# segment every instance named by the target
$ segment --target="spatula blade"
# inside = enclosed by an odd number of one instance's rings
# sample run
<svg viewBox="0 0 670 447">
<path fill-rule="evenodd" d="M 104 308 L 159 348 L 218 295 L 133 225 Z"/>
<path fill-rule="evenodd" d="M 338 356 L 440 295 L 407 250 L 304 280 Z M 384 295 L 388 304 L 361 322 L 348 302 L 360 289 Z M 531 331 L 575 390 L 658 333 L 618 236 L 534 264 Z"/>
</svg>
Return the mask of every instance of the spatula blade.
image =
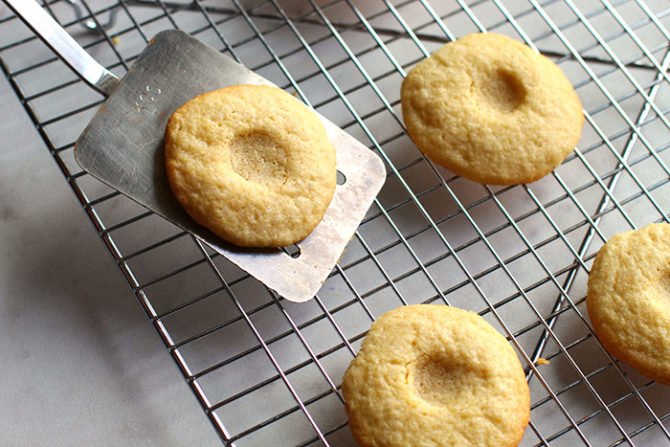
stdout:
<svg viewBox="0 0 670 447">
<path fill-rule="evenodd" d="M 307 239 L 299 243 L 300 255 L 294 258 L 278 249 L 260 250 L 243 249 L 227 243 L 193 221 L 184 211 L 171 193 L 164 169 L 163 137 L 167 121 L 174 110 L 191 98 L 205 92 L 236 84 L 273 84 L 185 33 L 175 30 L 160 32 L 144 50 L 118 86 L 96 114 L 75 144 L 75 157 L 82 168 L 105 183 L 199 238 L 241 268 L 288 300 L 302 302 L 312 298 L 327 278 L 384 182 L 386 174 L 382 161 L 370 150 L 326 119 L 321 118 L 336 149 L 337 169 L 345 176 L 345 183 L 337 186 L 334 198 L 322 221 Z"/>
</svg>

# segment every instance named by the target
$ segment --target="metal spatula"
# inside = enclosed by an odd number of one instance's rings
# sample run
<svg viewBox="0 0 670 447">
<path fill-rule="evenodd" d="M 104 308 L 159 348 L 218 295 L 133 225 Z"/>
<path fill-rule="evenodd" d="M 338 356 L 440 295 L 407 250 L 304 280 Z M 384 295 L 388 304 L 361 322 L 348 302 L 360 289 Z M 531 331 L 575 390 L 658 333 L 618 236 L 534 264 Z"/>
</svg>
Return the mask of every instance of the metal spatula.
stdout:
<svg viewBox="0 0 670 447">
<path fill-rule="evenodd" d="M 84 170 L 156 213 L 203 240 L 215 250 L 288 300 L 302 302 L 314 296 L 336 263 L 385 180 L 385 169 L 380 159 L 367 148 L 326 119 L 322 120 L 336 149 L 337 168 L 346 180 L 338 187 L 324 218 L 310 236 L 299 244 L 299 256 L 293 257 L 278 249 L 266 250 L 251 250 L 238 248 L 225 242 L 194 222 L 183 210 L 171 193 L 164 170 L 163 155 L 163 135 L 168 118 L 177 107 L 198 94 L 234 84 L 272 84 L 266 80 L 183 32 L 174 30 L 160 32 L 147 46 L 121 81 L 86 53 L 67 32 L 33 0 L 4 0 L 18 16 L 58 54 L 83 80 L 108 97 L 77 141 L 75 148 L 76 159 Z"/>
</svg>

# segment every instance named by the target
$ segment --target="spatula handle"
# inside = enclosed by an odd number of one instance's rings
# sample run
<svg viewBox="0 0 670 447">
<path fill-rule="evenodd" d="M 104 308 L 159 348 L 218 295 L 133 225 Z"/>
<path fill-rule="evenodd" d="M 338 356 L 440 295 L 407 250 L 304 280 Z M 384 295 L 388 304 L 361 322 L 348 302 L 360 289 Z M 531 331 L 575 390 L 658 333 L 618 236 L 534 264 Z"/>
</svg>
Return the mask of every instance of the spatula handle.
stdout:
<svg viewBox="0 0 670 447">
<path fill-rule="evenodd" d="M 91 86 L 108 97 L 119 82 L 119 78 L 109 71 L 89 55 L 44 9 L 34 0 L 3 0 L 14 12 L 20 18 L 66 63 L 74 70 L 76 74 Z"/>
</svg>

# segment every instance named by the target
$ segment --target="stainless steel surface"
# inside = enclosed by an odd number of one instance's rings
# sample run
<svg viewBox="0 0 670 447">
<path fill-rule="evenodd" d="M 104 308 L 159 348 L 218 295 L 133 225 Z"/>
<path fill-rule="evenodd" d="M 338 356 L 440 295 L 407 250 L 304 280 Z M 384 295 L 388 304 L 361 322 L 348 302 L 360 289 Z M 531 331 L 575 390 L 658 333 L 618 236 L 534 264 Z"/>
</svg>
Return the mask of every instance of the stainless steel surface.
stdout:
<svg viewBox="0 0 670 447">
<path fill-rule="evenodd" d="M 118 79 L 97 63 L 33 0 L 6 0 L 10 6 L 28 24 L 83 78 L 110 96 L 95 115 L 75 144 L 75 159 L 84 170 L 145 207 L 205 241 L 212 248 L 286 299 L 297 302 L 307 301 L 316 294 L 336 263 L 384 182 L 386 172 L 380 158 L 326 119 L 322 120 L 337 151 L 337 168 L 345 182 L 337 186 L 333 199 L 323 219 L 308 238 L 298 243 L 293 254 L 281 249 L 256 250 L 242 249 L 227 243 L 193 221 L 177 202 L 170 189 L 164 169 L 163 137 L 169 116 L 182 104 L 201 93 L 236 84 L 267 84 L 271 83 L 182 31 L 168 29 L 156 35 L 130 68 L 119 85 Z"/>
<path fill-rule="evenodd" d="M 332 201 L 323 219 L 311 234 L 297 245 L 299 252 L 291 254 L 279 249 L 257 250 L 241 249 L 227 243 L 192 221 L 175 199 L 170 189 L 164 169 L 163 137 L 168 118 L 177 107 L 201 93 L 236 84 L 271 84 L 266 80 L 181 31 L 167 30 L 154 37 L 124 77 L 121 84 L 96 114 L 75 144 L 75 158 L 85 170 L 159 215 L 206 241 L 208 245 L 288 300 L 302 303 L 312 298 L 327 278 L 384 182 L 386 174 L 381 160 L 364 146 L 327 120 L 322 118 L 330 138 L 337 150 L 337 168 L 344 176 L 345 182 L 337 187 Z"/>
<path fill-rule="evenodd" d="M 527 370 L 532 399 L 531 422 L 521 445 L 616 445 L 669 446 L 670 391 L 611 358 L 593 335 L 584 306 L 586 275 L 599 248 L 612 234 L 667 219 L 670 208 L 669 48 L 670 2 L 521 0 L 469 1 L 388 0 L 250 1 L 148 1 L 84 0 L 85 19 L 104 21 L 111 9 L 118 8 L 117 25 L 98 36 L 87 34 L 77 36 L 92 54 L 115 72 L 123 74 L 151 36 L 164 29 L 181 28 L 282 87 L 295 90 L 307 103 L 383 157 L 388 171 L 387 182 L 315 300 L 296 305 L 276 296 L 217 253 L 84 173 L 73 160 L 73 142 L 101 102 L 63 68 L 12 18 L 0 19 L 0 55 L 4 72 L 108 247 L 224 445 L 353 445 L 339 388 L 342 374 L 373 319 L 400 304 L 422 302 L 446 303 L 477 311 L 510 338 Z M 554 173 L 531 185 L 497 188 L 471 183 L 427 162 L 406 137 L 399 111 L 399 83 L 412 66 L 451 38 L 482 30 L 501 32 L 528 43 L 554 59 L 572 81 L 585 106 L 586 126 L 578 148 Z M 66 1 L 53 0 L 47 6 L 70 31 L 81 28 Z M 535 366 L 539 356 L 551 360 L 549 365 Z"/>
<path fill-rule="evenodd" d="M 22 18 L 26 24 L 48 44 L 57 55 L 65 62 L 84 80 L 90 85 L 102 93 L 109 95 L 114 89 L 119 81 L 117 77 L 96 61 L 47 13 L 42 8 L 35 0 L 3 0 L 14 12 L 18 16 Z"/>
</svg>

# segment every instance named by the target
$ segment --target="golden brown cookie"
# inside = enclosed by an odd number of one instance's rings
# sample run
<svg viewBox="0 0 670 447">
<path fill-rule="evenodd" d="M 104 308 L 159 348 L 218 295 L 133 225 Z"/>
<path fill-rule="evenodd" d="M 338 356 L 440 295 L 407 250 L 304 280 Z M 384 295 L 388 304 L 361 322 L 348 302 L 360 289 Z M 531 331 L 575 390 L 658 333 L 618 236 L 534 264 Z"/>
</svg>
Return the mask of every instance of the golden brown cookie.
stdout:
<svg viewBox="0 0 670 447">
<path fill-rule="evenodd" d="M 615 234 L 599 251 L 588 278 L 587 308 L 594 330 L 604 346 L 611 354 L 627 363 L 644 375 L 661 383 L 670 384 L 670 224 L 653 224 L 638 230 Z"/>
<path fill-rule="evenodd" d="M 475 313 L 442 305 L 412 305 L 395 309 L 385 314 L 373 324 L 362 345 L 360 352 L 347 369 L 342 385 L 351 431 L 362 447 L 475 446 L 509 447 L 518 445 L 529 421 L 530 403 L 529 390 L 523 370 L 514 350 L 502 335 Z"/>
<path fill-rule="evenodd" d="M 433 161 L 468 179 L 488 184 L 515 184 L 532 182 L 546 175 L 561 163 L 579 141 L 584 121 L 580 100 L 567 78 L 553 62 L 514 39 L 493 33 L 469 35 L 448 44 L 414 67 L 402 83 L 401 95 L 403 116 L 409 135 L 420 150 Z"/>
<path fill-rule="evenodd" d="M 335 151 L 318 116 L 294 97 L 275 87 L 254 85 L 237 85 L 206 93 L 191 99 L 175 111 L 167 125 L 165 139 L 165 161 L 169 183 L 176 198 L 194 220 L 222 238 L 239 246 L 256 247 L 274 247 L 290 245 L 304 239 L 320 222 L 333 196 L 336 185 Z"/>
</svg>

